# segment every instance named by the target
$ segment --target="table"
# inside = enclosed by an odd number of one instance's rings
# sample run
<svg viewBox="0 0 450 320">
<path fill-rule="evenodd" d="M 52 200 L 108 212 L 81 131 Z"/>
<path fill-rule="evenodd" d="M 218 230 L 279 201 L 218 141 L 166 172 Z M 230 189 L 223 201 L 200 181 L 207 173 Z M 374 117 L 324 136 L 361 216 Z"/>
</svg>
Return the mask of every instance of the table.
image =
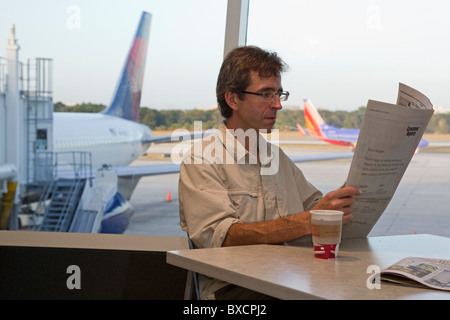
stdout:
<svg viewBox="0 0 450 320">
<path fill-rule="evenodd" d="M 396 299 L 450 299 L 450 292 L 406 286 L 381 281 L 380 290 L 368 285 L 368 278 L 374 275 L 371 267 L 383 269 L 408 256 L 450 259 L 450 238 L 423 234 L 425 235 L 411 235 L 376 237 L 346 240 L 342 242 L 337 260 L 321 260 L 313 257 L 312 246 L 262 245 L 243 246 L 171 251 L 167 252 L 167 263 L 276 297 L 282 299 L 381 299 L 387 300 Z"/>
<path fill-rule="evenodd" d="M 39 231 L 22 231 L 0 230 L 0 246 L 22 247 L 73 248 L 109 250 L 157 251 L 164 252 L 171 250 L 184 249 L 189 249 L 187 238 L 183 237 L 160 236 L 144 235 L 110 234 L 92 233 L 47 232 Z"/>
</svg>

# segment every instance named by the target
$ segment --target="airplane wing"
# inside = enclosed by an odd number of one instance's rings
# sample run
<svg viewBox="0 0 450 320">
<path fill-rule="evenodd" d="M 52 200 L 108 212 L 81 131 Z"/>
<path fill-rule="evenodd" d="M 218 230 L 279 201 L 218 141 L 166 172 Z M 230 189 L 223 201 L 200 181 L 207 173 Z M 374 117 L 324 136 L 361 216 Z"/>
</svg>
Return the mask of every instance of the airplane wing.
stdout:
<svg viewBox="0 0 450 320">
<path fill-rule="evenodd" d="M 133 166 L 112 167 L 111 169 L 117 174 L 119 181 L 119 185 L 118 187 L 120 192 L 124 197 L 124 198 L 129 200 L 141 177 L 156 175 L 179 173 L 180 169 L 180 165 L 175 163 L 167 163 L 165 164 L 137 165 Z M 296 163 L 300 163 L 318 161 L 323 161 L 341 159 L 349 159 L 353 157 L 353 152 L 344 152 L 340 153 L 331 153 L 294 156 L 290 156 L 291 160 Z"/>
<path fill-rule="evenodd" d="M 210 129 L 212 130 L 208 130 L 200 132 L 186 132 L 175 134 L 161 135 L 153 136 L 155 135 L 144 137 L 141 142 L 144 143 L 161 143 L 178 142 L 183 140 L 188 137 L 189 139 L 193 140 L 208 136 L 216 131 L 216 129 Z M 183 131 L 185 130 L 181 130 L 179 131 Z"/>
<path fill-rule="evenodd" d="M 318 161 L 336 160 L 339 159 L 350 159 L 352 158 L 354 153 L 352 152 L 344 152 L 340 153 L 332 153 L 318 154 L 306 155 L 294 156 L 290 156 L 290 159 L 294 162 L 298 163 Z"/>
<path fill-rule="evenodd" d="M 170 163 L 160 164 L 142 165 L 130 166 L 112 167 L 111 169 L 116 172 L 119 177 L 126 177 L 131 176 L 138 177 L 165 174 L 179 173 L 180 168 L 180 164 Z M 353 152 L 344 152 L 340 153 L 332 153 L 316 154 L 308 155 L 290 156 L 290 159 L 294 162 L 298 163 L 318 161 L 322 161 L 342 159 L 351 159 L 353 156 Z"/>
<path fill-rule="evenodd" d="M 120 177 L 127 177 L 131 176 L 138 177 L 156 175 L 164 174 L 179 173 L 180 168 L 180 164 L 170 163 L 160 164 L 142 165 L 130 166 L 112 167 L 111 169 Z"/>
<path fill-rule="evenodd" d="M 148 176 L 166 174 L 179 173 L 180 168 L 180 164 L 172 163 L 165 163 L 161 164 L 140 165 L 128 166 L 118 166 L 110 167 L 117 175 L 119 177 L 128 177 L 139 178 L 144 176 Z M 353 156 L 353 152 L 341 152 L 339 153 L 330 153 L 306 155 L 292 156 L 289 157 L 293 162 L 298 163 L 344 159 L 351 159 Z M 74 174 L 73 170 L 61 170 L 57 174 L 58 178 L 74 178 Z M 92 173 L 86 177 L 95 177 L 95 173 Z"/>
<path fill-rule="evenodd" d="M 119 166 L 110 167 L 108 168 L 116 173 L 118 180 L 118 189 L 119 191 L 125 199 L 129 200 L 141 177 L 148 176 L 179 173 L 180 171 L 180 164 L 172 163 L 164 163 L 162 164 Z M 353 157 L 353 152 L 344 152 L 340 153 L 332 153 L 292 156 L 289 157 L 293 162 L 300 163 L 318 161 L 323 161 L 341 159 L 348 159 Z M 73 170 L 62 170 L 57 173 L 57 178 L 66 178 L 73 179 L 75 175 Z M 95 178 L 95 172 L 91 172 L 84 178 Z"/>
</svg>

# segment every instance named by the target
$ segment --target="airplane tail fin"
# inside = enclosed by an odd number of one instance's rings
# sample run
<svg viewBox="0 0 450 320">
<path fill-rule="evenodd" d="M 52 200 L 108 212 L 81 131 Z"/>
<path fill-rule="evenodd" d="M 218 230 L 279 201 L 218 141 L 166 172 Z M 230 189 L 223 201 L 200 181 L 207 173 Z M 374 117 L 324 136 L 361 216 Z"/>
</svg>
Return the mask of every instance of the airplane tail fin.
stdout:
<svg viewBox="0 0 450 320">
<path fill-rule="evenodd" d="M 319 137 L 323 137 L 325 136 L 323 132 L 322 131 L 322 126 L 326 124 L 325 122 L 319 113 L 310 100 L 304 100 L 304 114 L 306 126 L 307 132 L 308 130 L 309 135 Z"/>
<path fill-rule="evenodd" d="M 297 129 L 302 136 L 307 136 L 308 134 L 301 126 L 301 125 L 297 123 L 296 125 Z"/>
<path fill-rule="evenodd" d="M 151 13 L 143 12 L 134 38 L 115 90 L 110 106 L 102 112 L 105 114 L 115 116 L 138 122 L 139 116 L 140 103 L 143 81 L 149 35 L 151 19 Z"/>
</svg>

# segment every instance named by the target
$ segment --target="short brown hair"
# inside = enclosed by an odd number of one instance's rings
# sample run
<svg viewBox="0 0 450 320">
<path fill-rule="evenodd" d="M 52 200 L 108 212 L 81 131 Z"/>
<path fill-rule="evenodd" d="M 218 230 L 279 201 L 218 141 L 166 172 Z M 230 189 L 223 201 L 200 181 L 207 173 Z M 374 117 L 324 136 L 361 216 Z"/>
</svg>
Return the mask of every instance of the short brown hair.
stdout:
<svg viewBox="0 0 450 320">
<path fill-rule="evenodd" d="M 264 77 L 277 76 L 287 68 L 286 64 L 278 57 L 276 52 L 269 52 L 255 46 L 239 47 L 233 50 L 227 55 L 222 64 L 219 74 L 216 87 L 216 95 L 220 111 L 223 117 L 227 119 L 231 116 L 232 110 L 228 105 L 225 99 L 225 92 L 229 91 L 234 93 L 238 93 L 240 99 L 243 99 L 244 94 L 242 92 L 247 88 L 250 83 L 250 75 L 251 71 L 255 71 L 259 72 L 260 77 Z"/>
</svg>

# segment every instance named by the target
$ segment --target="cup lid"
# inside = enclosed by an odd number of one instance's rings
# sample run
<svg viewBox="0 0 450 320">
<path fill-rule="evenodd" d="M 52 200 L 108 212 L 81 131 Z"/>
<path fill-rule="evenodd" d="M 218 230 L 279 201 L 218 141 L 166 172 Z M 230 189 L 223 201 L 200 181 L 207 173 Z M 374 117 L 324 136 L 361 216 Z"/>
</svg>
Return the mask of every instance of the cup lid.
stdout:
<svg viewBox="0 0 450 320">
<path fill-rule="evenodd" d="M 338 210 L 310 210 L 311 214 L 326 215 L 343 215 L 343 212 Z"/>
</svg>

